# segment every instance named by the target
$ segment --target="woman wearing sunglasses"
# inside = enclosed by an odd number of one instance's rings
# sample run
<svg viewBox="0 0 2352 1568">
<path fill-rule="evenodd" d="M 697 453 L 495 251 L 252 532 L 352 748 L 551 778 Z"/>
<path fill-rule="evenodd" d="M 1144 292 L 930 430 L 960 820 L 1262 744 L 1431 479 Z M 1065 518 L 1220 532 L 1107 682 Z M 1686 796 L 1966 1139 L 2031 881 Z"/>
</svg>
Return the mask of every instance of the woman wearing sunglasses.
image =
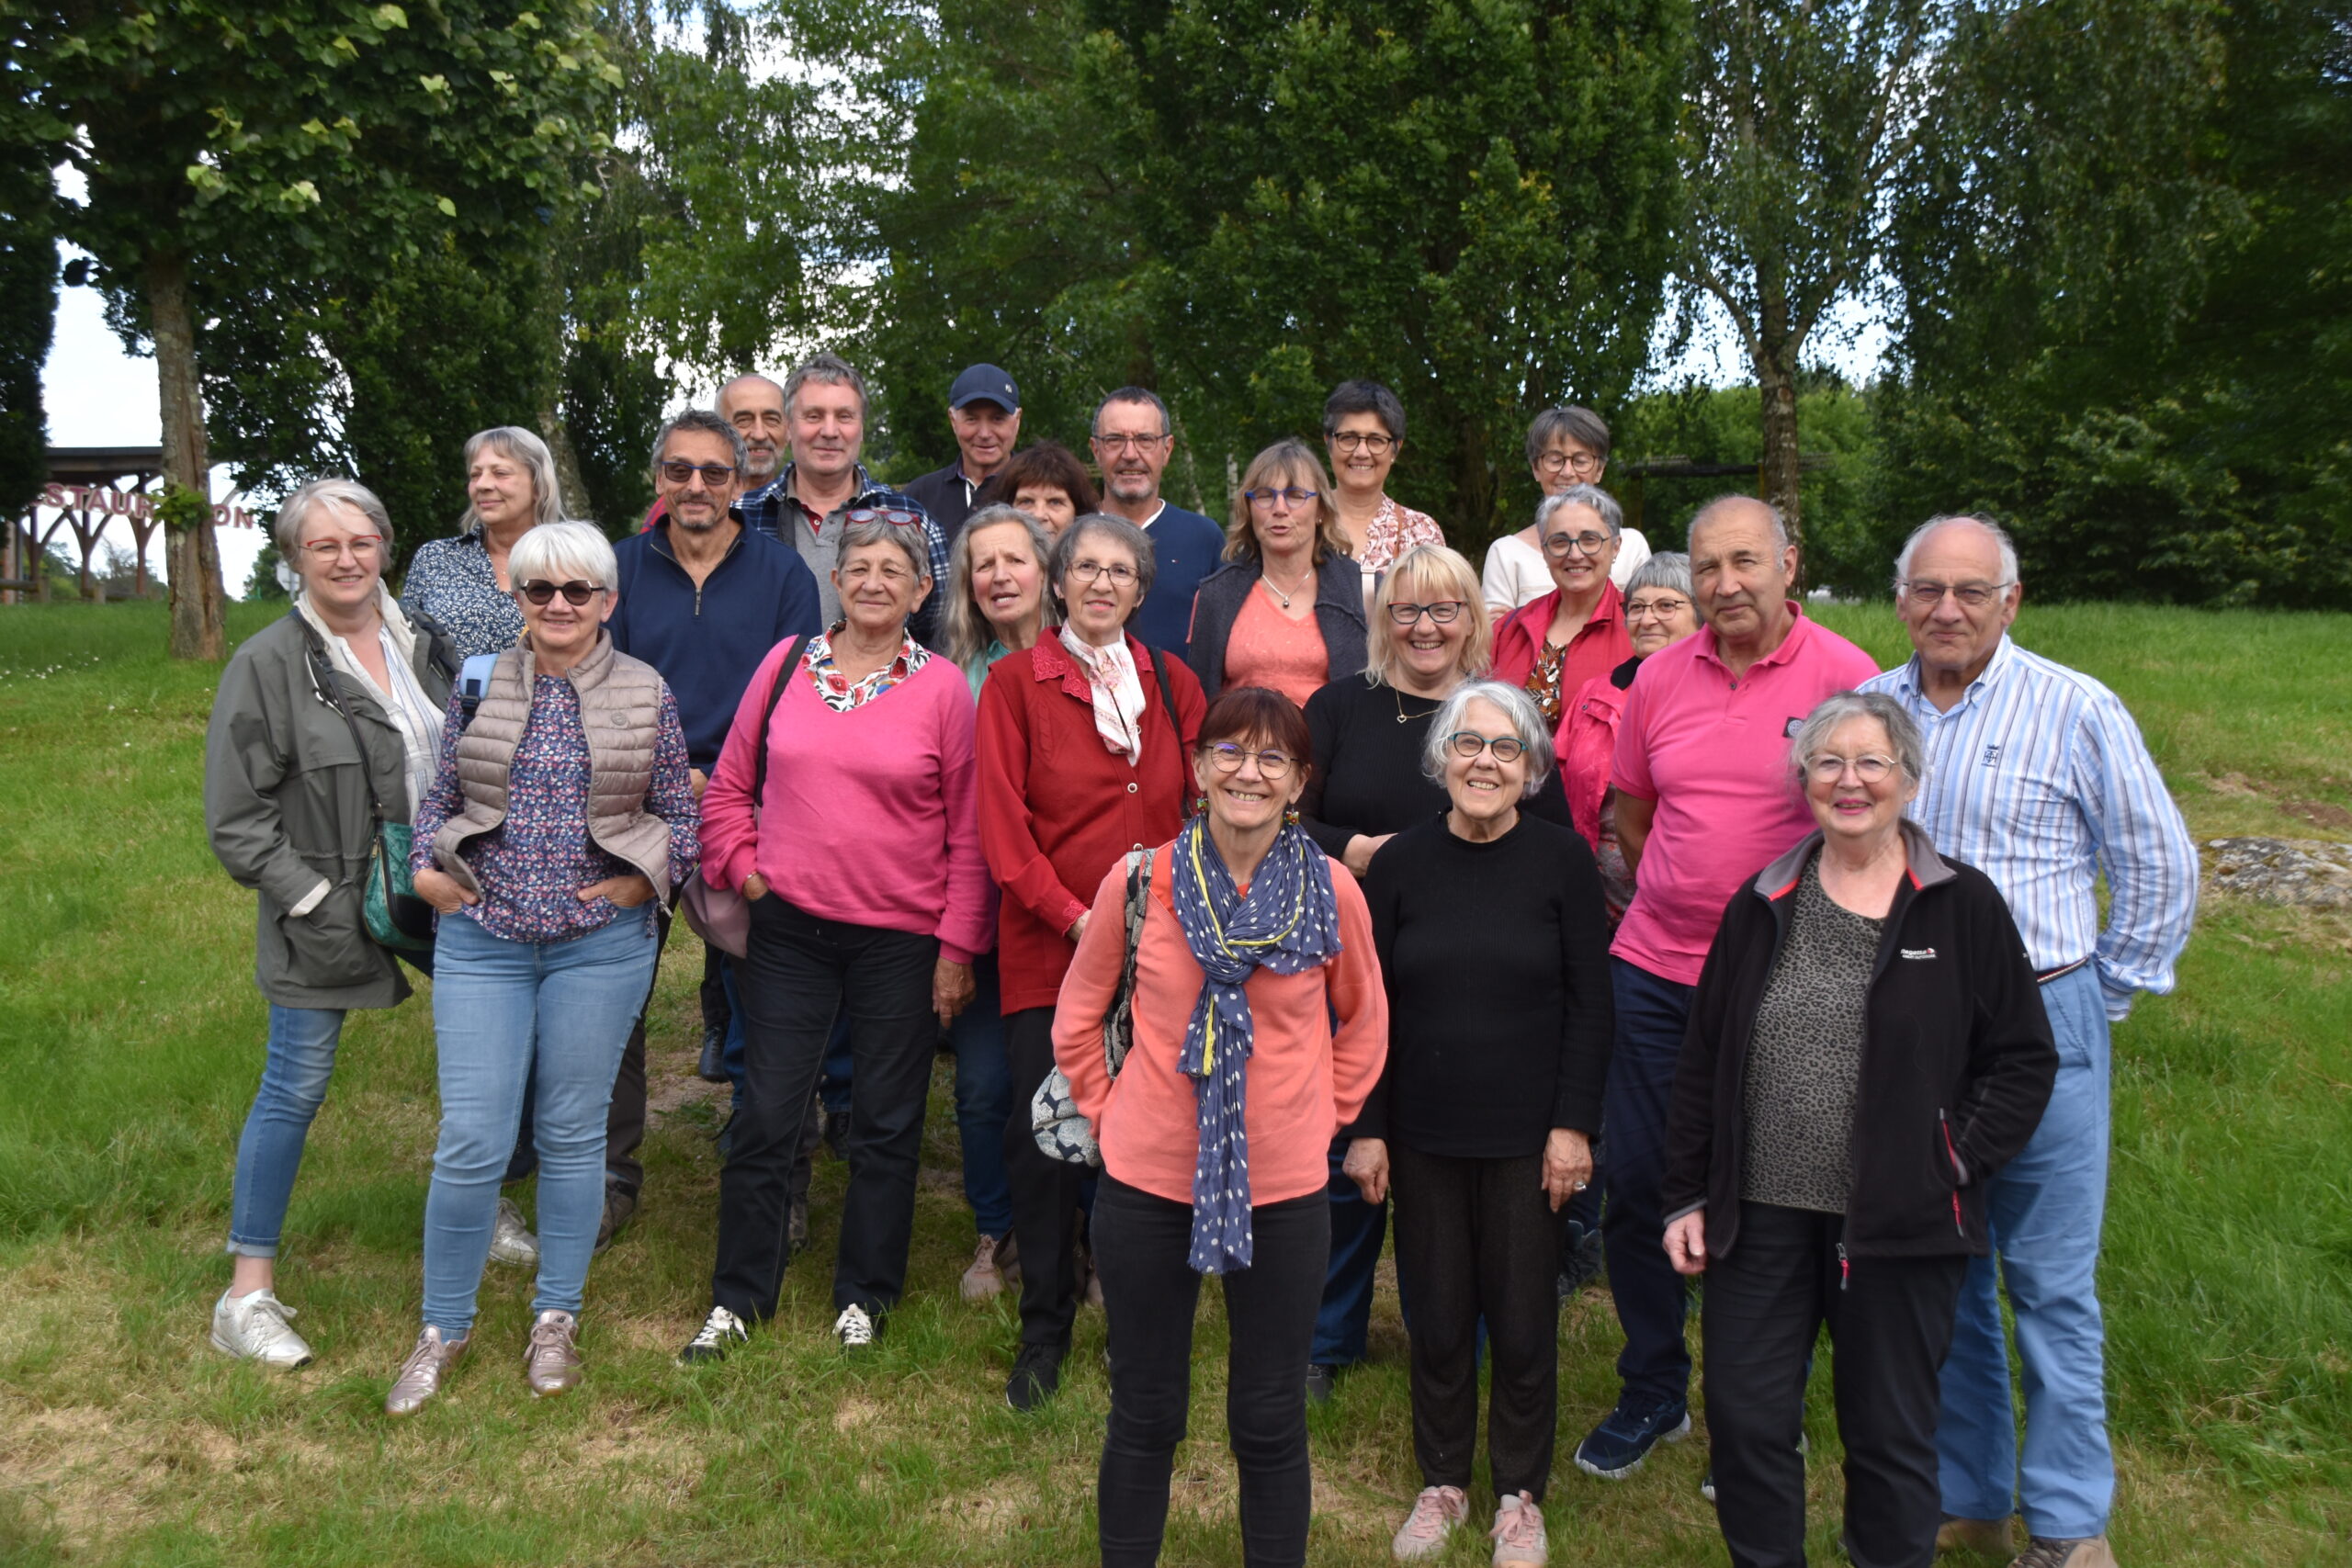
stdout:
<svg viewBox="0 0 2352 1568">
<path fill-rule="evenodd" d="M 1304 834 L 1292 812 L 1308 772 L 1305 717 L 1283 696 L 1261 688 L 1236 687 L 1208 705 L 1190 761 L 1200 805 L 1173 842 L 1155 849 L 1135 969 L 1132 1045 L 1115 1079 L 1108 1074 L 1102 1030 L 1124 967 L 1126 871 L 1117 863 L 1101 880 L 1060 993 L 1052 1042 L 1076 1105 L 1094 1126 L 1104 1166 L 1091 1224 L 1115 1371 L 1097 1491 L 1101 1559 L 1110 1568 L 1157 1562 L 1164 1536 L 1173 1459 L 1187 1427 L 1193 1322 L 1202 1275 L 1220 1277 L 1230 1327 L 1226 1421 L 1237 1466 L 1243 1561 L 1271 1568 L 1304 1562 L 1312 1495 L 1305 1404 L 1300 1394 L 1329 1235 L 1323 1149 L 1337 1128 L 1356 1114 L 1384 1060 L 1388 1020 L 1363 897 L 1352 877 Z"/>
<path fill-rule="evenodd" d="M 1622 512 L 1613 497 L 1593 485 L 1579 483 L 1546 498 L 1538 510 L 1535 529 L 1555 585 L 1554 592 L 1526 604 L 1501 621 L 1496 628 L 1493 675 L 1527 690 L 1556 734 L 1562 725 L 1564 704 L 1595 676 L 1606 674 L 1632 654 L 1620 591 L 1611 579 L 1622 530 Z"/>
<path fill-rule="evenodd" d="M 1571 829 L 1522 811 L 1553 763 L 1549 727 L 1524 692 L 1497 681 L 1460 685 L 1439 711 L 1425 738 L 1424 768 L 1449 798 L 1448 812 L 1401 832 L 1383 850 L 1368 895 L 1391 1017 L 1388 1066 L 1356 1123 L 1347 1166 L 1371 1201 L 1395 1191 L 1398 1290 L 1408 1303 L 1414 1449 L 1425 1486 L 1393 1542 L 1397 1559 L 1434 1557 L 1467 1517 L 1476 1436 L 1480 1322 L 1493 1362 L 1487 1430 L 1496 1564 L 1532 1567 L 1547 1560 L 1541 1506 L 1553 1460 L 1556 1378 L 1555 1213 L 1589 1185 L 1613 1024 L 1605 919 L 1591 852 Z"/>
<path fill-rule="evenodd" d="M 539 1156 L 537 1284 L 523 1365 L 534 1396 L 560 1393 L 579 1382 L 578 1315 L 605 1202 L 605 1122 L 616 1073 L 658 957 L 657 908 L 696 868 L 698 818 L 676 703 L 654 668 L 616 650 L 604 625 L 614 610 L 617 567 L 612 547 L 592 524 L 561 521 L 535 527 L 515 543 L 507 562 L 526 629 L 518 645 L 499 656 L 470 720 L 454 702 L 446 718 L 438 777 L 415 816 L 414 886 L 436 909 L 435 1011 L 442 1121 L 425 1213 L 424 1327 L 387 1395 L 388 1413 L 406 1416 L 433 1397 L 469 1345 L 503 1175 L 516 1138 L 526 1081 L 535 1082 L 535 1136 Z"/>
<path fill-rule="evenodd" d="M 1188 658 L 1208 697 L 1230 687 L 1255 685 L 1277 691 L 1301 707 L 1326 682 L 1363 670 L 1367 649 L 1363 573 L 1351 554 L 1321 463 L 1305 443 L 1293 439 L 1276 443 L 1252 459 L 1234 494 L 1223 565 L 1202 581 L 1194 604 Z"/>
</svg>

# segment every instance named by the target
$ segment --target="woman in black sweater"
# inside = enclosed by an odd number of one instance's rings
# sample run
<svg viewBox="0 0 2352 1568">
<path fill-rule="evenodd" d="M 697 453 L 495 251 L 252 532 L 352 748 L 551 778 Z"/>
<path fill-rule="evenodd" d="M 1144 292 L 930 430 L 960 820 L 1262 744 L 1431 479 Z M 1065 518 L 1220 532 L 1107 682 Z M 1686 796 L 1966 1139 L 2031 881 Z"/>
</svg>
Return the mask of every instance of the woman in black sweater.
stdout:
<svg viewBox="0 0 2352 1568">
<path fill-rule="evenodd" d="M 1460 686 L 1440 709 L 1424 750 L 1425 767 L 1451 801 L 1446 814 L 1397 833 L 1377 854 L 1366 889 L 1390 1005 L 1390 1052 L 1384 1076 L 1351 1134 L 1345 1170 L 1369 1201 L 1396 1188 L 1398 1286 L 1412 1306 L 1410 1373 L 1415 1447 L 1426 1486 L 1394 1542 L 1400 1560 L 1434 1555 L 1465 1516 L 1476 1429 L 1477 1325 L 1484 1318 L 1494 1359 L 1488 1433 L 1498 1563 L 1544 1561 L 1541 1505 L 1553 1456 L 1556 1362 L 1554 1213 L 1588 1184 L 1613 1027 L 1602 889 L 1591 852 L 1573 830 L 1521 813 L 1554 761 L 1548 725 L 1524 692 L 1497 682 Z"/>
</svg>

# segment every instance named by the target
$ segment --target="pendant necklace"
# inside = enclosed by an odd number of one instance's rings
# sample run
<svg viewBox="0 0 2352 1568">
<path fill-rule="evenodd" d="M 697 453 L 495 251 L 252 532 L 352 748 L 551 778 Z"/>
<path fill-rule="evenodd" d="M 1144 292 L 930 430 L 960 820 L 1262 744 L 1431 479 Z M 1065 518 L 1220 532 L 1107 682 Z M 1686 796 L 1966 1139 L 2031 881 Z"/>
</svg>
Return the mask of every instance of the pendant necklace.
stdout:
<svg viewBox="0 0 2352 1568">
<path fill-rule="evenodd" d="M 1304 588 L 1314 577 L 1312 570 L 1295 584 L 1290 592 L 1284 592 L 1262 569 L 1261 581 L 1278 600 L 1282 608 L 1286 612 L 1292 604 L 1294 595 Z"/>
</svg>

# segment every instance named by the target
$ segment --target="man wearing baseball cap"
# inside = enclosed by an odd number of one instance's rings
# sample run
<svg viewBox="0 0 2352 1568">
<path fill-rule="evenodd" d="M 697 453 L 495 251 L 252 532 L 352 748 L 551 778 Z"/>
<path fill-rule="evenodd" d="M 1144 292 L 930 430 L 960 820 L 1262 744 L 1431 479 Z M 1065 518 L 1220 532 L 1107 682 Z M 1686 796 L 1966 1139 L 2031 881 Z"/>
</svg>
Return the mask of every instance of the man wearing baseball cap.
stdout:
<svg viewBox="0 0 2352 1568">
<path fill-rule="evenodd" d="M 956 378 L 949 392 L 949 420 L 961 454 L 956 461 L 904 487 L 937 522 L 951 542 L 974 507 L 973 498 L 983 482 L 1005 464 L 1013 452 L 1022 419 L 1018 388 L 1009 373 L 995 365 L 981 363 L 966 367 Z"/>
</svg>

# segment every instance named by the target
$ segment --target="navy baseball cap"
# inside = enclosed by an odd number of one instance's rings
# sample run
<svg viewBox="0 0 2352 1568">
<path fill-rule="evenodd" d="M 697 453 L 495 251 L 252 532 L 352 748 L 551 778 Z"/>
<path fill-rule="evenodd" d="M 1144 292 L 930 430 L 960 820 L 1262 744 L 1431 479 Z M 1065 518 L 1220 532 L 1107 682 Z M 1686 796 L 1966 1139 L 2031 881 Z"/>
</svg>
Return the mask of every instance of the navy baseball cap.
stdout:
<svg viewBox="0 0 2352 1568">
<path fill-rule="evenodd" d="M 972 402 L 984 400 L 995 403 L 1007 412 L 1017 411 L 1021 406 L 1017 386 L 1011 376 L 999 367 L 983 363 L 968 367 L 959 374 L 951 387 L 948 405 L 953 409 L 961 410 Z"/>
</svg>

